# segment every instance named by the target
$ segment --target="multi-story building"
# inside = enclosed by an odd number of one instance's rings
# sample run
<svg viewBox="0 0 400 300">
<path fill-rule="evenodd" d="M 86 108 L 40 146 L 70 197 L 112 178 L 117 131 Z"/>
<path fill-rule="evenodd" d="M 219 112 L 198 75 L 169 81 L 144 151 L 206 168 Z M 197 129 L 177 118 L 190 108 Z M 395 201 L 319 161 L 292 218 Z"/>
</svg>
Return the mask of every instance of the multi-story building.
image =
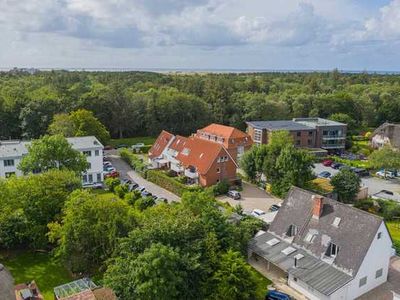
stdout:
<svg viewBox="0 0 400 300">
<path fill-rule="evenodd" d="M 95 136 L 87 136 L 85 137 L 77 137 L 67 138 L 73 149 L 77 150 L 85 155 L 89 164 L 89 167 L 86 172 L 82 174 L 82 179 L 83 183 L 88 183 L 103 182 L 103 146 Z M 24 174 L 17 168 L 24 155 L 28 154 L 28 148 L 30 141 L 10 140 L 5 141 L 0 141 L 0 177 L 8 177 L 12 175 L 20 176 Z"/>
<path fill-rule="evenodd" d="M 390 146 L 394 148 L 400 149 L 400 124 L 390 123 L 386 122 L 380 126 L 372 133 L 371 138 L 371 146 L 374 148 L 380 148 L 386 145 Z"/>
<path fill-rule="evenodd" d="M 213 123 L 201 129 L 197 130 L 196 137 L 207 140 L 216 142 L 222 144 L 237 161 L 245 151 L 251 148 L 253 141 L 249 135 L 233 127 L 217 124 Z"/>
<path fill-rule="evenodd" d="M 295 118 L 292 120 L 268 121 L 247 121 L 247 131 L 248 133 L 256 144 L 268 144 L 272 132 L 277 131 L 288 131 L 293 137 L 295 146 L 305 148 L 321 148 L 332 152 L 344 150 L 347 130 L 347 125 L 342 123 L 320 118 Z"/>
<path fill-rule="evenodd" d="M 232 153 L 225 147 L 223 142 L 213 139 L 209 139 L 204 137 L 198 137 L 197 134 L 190 137 L 175 136 L 167 131 L 162 131 L 150 150 L 148 154 L 149 162 L 153 168 L 162 168 L 172 170 L 178 174 L 187 177 L 189 183 L 198 184 L 202 186 L 210 186 L 218 183 L 224 180 L 231 182 L 237 179 L 236 172 L 238 166 L 236 160 L 238 158 L 231 153 L 238 154 L 232 146 Z M 240 148 L 243 144 L 239 140 L 235 141 Z"/>
<path fill-rule="evenodd" d="M 268 274 L 273 278 L 287 281 L 288 285 L 312 300 L 355 299 L 379 286 L 387 281 L 390 262 L 394 252 L 390 235 L 384 221 L 381 217 L 360 210 L 326 197 L 314 194 L 308 191 L 292 187 L 268 230 L 259 232 L 249 245 L 249 261 L 264 274 Z"/>
</svg>

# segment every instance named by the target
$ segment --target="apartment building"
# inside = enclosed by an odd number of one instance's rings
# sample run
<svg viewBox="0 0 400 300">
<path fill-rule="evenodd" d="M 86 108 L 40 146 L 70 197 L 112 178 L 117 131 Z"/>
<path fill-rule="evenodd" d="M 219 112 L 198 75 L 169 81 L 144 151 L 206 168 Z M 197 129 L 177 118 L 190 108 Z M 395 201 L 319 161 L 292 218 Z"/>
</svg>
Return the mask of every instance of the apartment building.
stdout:
<svg viewBox="0 0 400 300">
<path fill-rule="evenodd" d="M 224 145 L 223 143 L 215 140 L 197 136 L 197 134 L 190 137 L 176 136 L 166 131 L 162 131 L 150 150 L 148 154 L 149 162 L 153 168 L 158 168 L 169 169 L 173 171 L 178 175 L 187 177 L 189 183 L 198 184 L 205 187 L 213 185 L 224 180 L 231 182 L 237 179 L 236 172 L 238 166 L 236 160 Z M 237 153 L 235 149 L 233 153 Z"/>
<path fill-rule="evenodd" d="M 197 130 L 195 136 L 201 139 L 212 141 L 222 144 L 229 152 L 236 161 L 241 157 L 246 150 L 250 149 L 253 144 L 253 142 L 250 135 L 233 127 L 213 123 L 201 129 Z"/>
<path fill-rule="evenodd" d="M 79 151 L 85 155 L 89 164 L 89 167 L 86 172 L 82 174 L 82 183 L 88 183 L 103 182 L 103 146 L 95 136 L 87 136 L 85 137 L 77 137 L 67 138 L 73 149 Z M 18 168 L 19 163 L 24 155 L 28 154 L 28 147 L 31 143 L 30 141 L 10 140 L 5 141 L 0 141 L 0 177 L 9 177 L 13 175 L 22 176 L 23 174 Z"/>
<path fill-rule="evenodd" d="M 347 128 L 347 124 L 320 118 L 295 118 L 291 120 L 265 121 L 250 121 L 246 122 L 247 126 L 247 132 L 256 144 L 268 144 L 272 132 L 277 131 L 287 131 L 292 135 L 295 146 L 303 148 L 319 148 L 324 149 L 330 152 L 339 152 L 345 150 L 345 145 Z"/>
</svg>

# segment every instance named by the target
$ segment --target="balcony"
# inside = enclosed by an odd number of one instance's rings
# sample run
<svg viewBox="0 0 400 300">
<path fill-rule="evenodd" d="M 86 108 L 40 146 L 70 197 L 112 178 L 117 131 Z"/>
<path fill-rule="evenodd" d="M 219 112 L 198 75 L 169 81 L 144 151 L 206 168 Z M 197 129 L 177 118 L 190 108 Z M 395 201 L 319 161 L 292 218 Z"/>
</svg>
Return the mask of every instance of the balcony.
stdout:
<svg viewBox="0 0 400 300">
<path fill-rule="evenodd" d="M 197 179 L 198 177 L 198 173 L 194 170 L 189 169 L 185 169 L 184 175 L 189 178 L 193 179 Z"/>
<path fill-rule="evenodd" d="M 334 135 L 330 136 L 324 136 L 323 135 L 322 140 L 326 141 L 333 140 L 345 140 L 346 138 L 346 136 L 340 135 Z"/>
<path fill-rule="evenodd" d="M 178 173 L 183 172 L 184 170 L 184 169 L 181 165 L 173 163 L 171 163 L 170 168 L 172 170 Z"/>
</svg>

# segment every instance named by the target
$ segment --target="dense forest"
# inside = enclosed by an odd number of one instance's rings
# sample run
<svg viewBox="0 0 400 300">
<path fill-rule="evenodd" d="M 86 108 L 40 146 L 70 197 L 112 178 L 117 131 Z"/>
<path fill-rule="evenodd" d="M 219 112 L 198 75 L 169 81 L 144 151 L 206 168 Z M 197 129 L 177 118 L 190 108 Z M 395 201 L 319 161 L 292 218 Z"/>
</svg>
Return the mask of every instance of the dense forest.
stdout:
<svg viewBox="0 0 400 300">
<path fill-rule="evenodd" d="M 46 133 L 54 115 L 61 113 L 69 113 L 80 108 L 90 110 L 106 127 L 113 137 L 156 136 L 163 128 L 178 134 L 188 135 L 200 127 L 212 122 L 222 123 L 245 129 L 245 120 L 271 120 L 310 116 L 331 117 L 347 121 L 351 128 L 370 127 L 376 126 L 385 121 L 400 122 L 400 76 L 371 74 L 344 74 L 336 70 L 326 73 L 266 73 L 244 74 L 162 74 L 146 72 L 76 72 L 62 71 L 38 72 L 32 75 L 24 72 L 0 72 L 0 138 L 36 138 Z"/>
</svg>

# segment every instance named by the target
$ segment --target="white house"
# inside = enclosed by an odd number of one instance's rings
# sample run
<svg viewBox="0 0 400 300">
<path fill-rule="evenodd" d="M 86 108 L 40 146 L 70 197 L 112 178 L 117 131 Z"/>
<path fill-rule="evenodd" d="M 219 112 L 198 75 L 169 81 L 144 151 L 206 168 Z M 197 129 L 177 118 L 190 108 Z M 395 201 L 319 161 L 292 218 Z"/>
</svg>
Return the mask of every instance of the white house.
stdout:
<svg viewBox="0 0 400 300">
<path fill-rule="evenodd" d="M 88 183 L 103 182 L 103 146 L 95 136 L 87 136 L 85 137 L 77 137 L 67 138 L 73 149 L 77 150 L 86 155 L 89 166 L 88 170 L 82 175 L 82 179 L 83 183 Z M 9 140 L 11 141 L 0 141 L 0 177 L 8 177 L 12 175 L 21 176 L 22 172 L 18 168 L 21 158 L 28 153 L 28 149 L 29 141 Z"/>
<path fill-rule="evenodd" d="M 294 187 L 290 191 L 267 232 L 259 232 L 249 245 L 249 260 L 265 271 L 281 278 L 287 278 L 287 284 L 310 299 L 355 299 L 387 281 L 390 259 L 394 254 L 391 237 L 382 218 L 322 196 Z"/>
</svg>

